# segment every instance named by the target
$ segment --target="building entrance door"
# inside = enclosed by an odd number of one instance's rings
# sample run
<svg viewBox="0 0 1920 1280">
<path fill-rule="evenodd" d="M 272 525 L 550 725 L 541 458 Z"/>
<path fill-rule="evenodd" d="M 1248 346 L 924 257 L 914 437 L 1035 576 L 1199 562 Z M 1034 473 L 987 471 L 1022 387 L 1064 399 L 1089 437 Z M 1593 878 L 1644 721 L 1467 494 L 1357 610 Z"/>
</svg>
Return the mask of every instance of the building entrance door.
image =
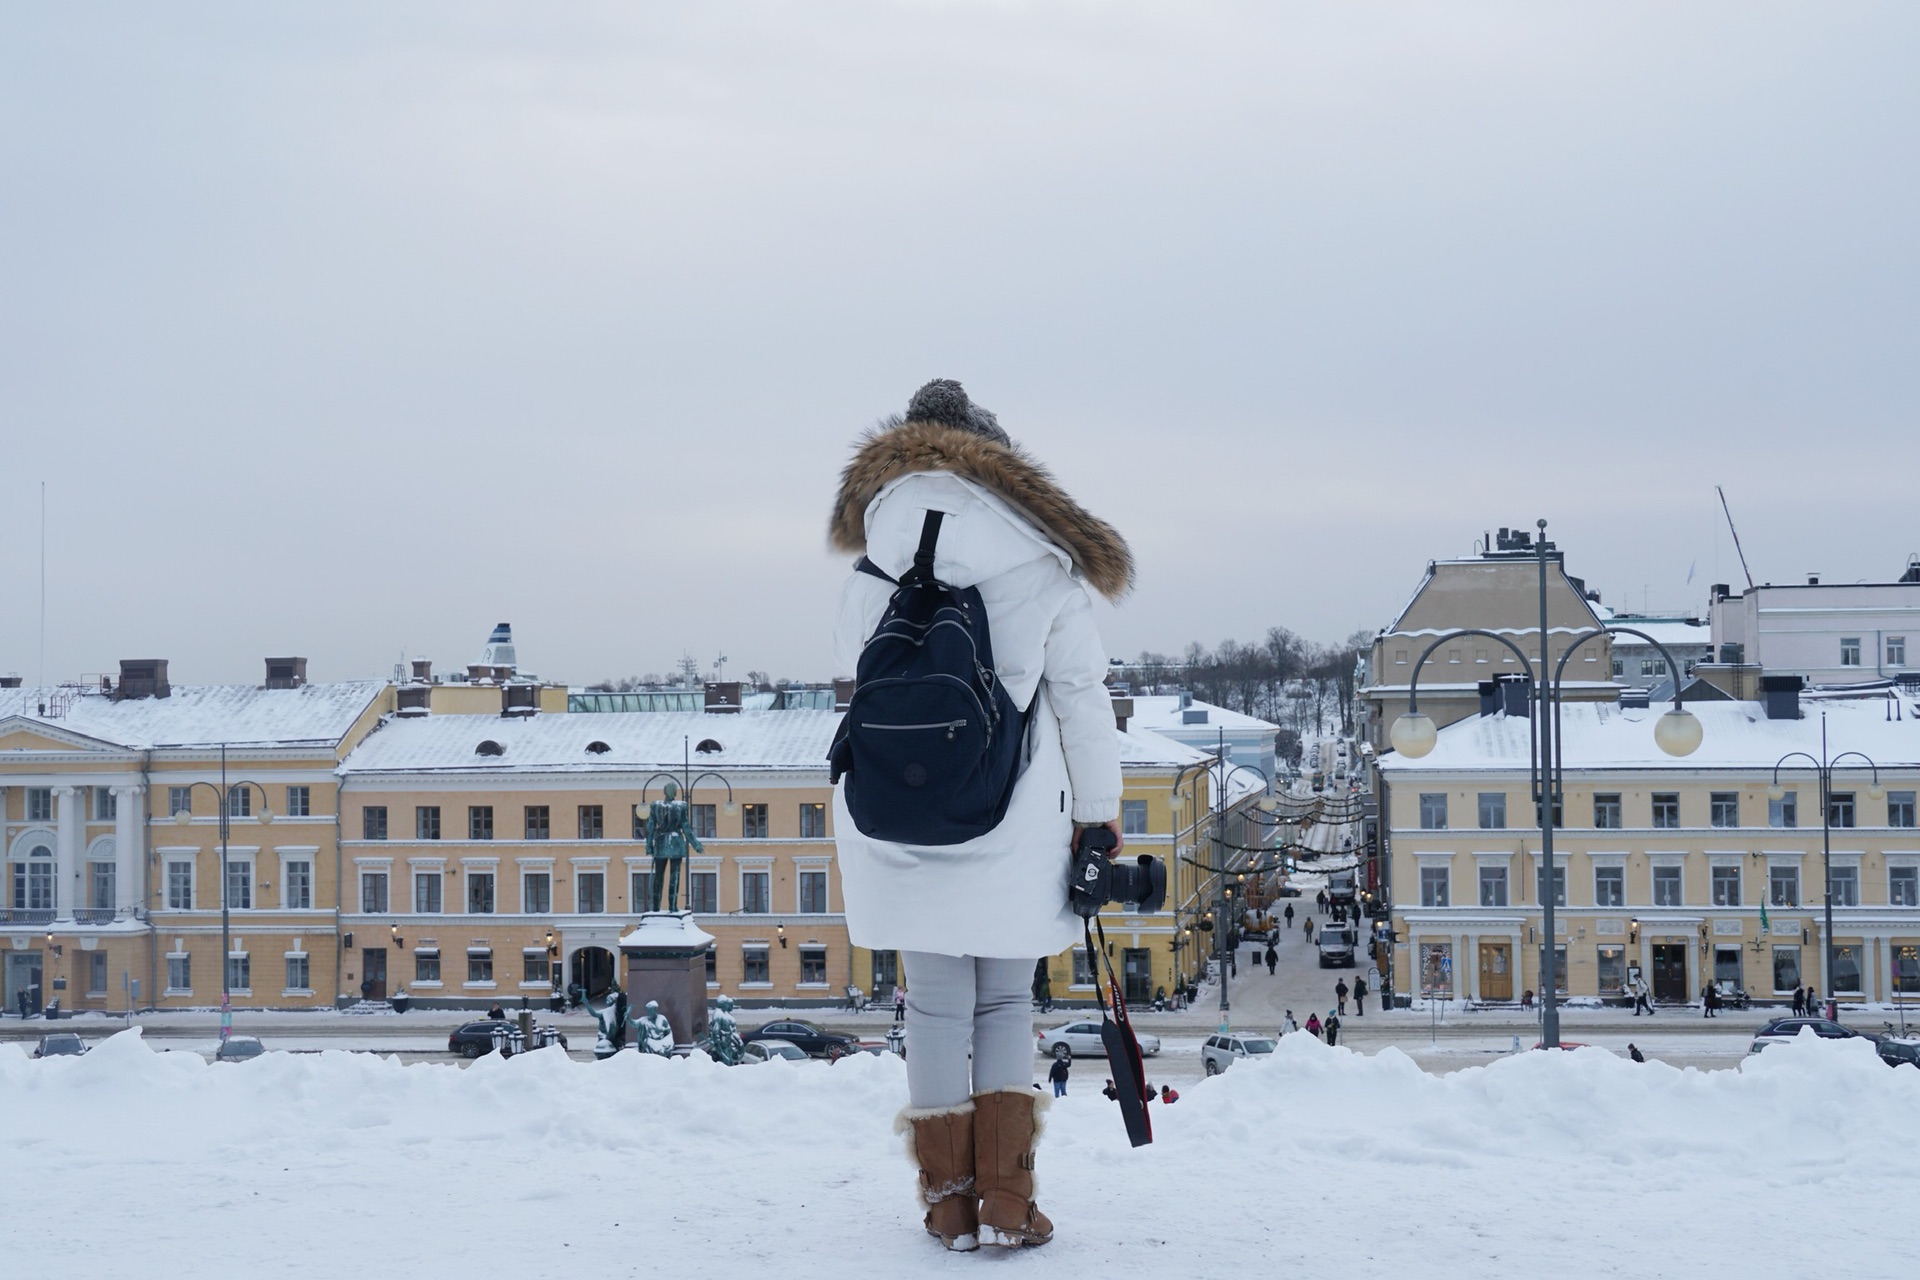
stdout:
<svg viewBox="0 0 1920 1280">
<path fill-rule="evenodd" d="M 893 950 L 876 950 L 871 953 L 871 986 L 868 998 L 876 1004 L 887 1004 L 892 1002 L 894 989 L 898 984 L 898 952 Z"/>
<path fill-rule="evenodd" d="M 1152 998 L 1150 952 L 1148 948 L 1128 948 L 1123 950 L 1122 978 L 1124 999 L 1131 1004 L 1144 1006 Z"/>
<path fill-rule="evenodd" d="M 587 998 L 597 1000 L 603 998 L 614 984 L 616 973 L 615 961 L 611 952 L 601 947 L 587 946 L 579 949 L 573 955 L 570 964 L 571 985 Z"/>
<path fill-rule="evenodd" d="M 5 1011 L 18 1014 L 38 1014 L 42 1006 L 42 980 L 41 953 L 37 951 L 7 952 L 5 975 Z"/>
<path fill-rule="evenodd" d="M 387 996 L 387 950 L 383 948 L 364 948 L 362 961 L 363 993 L 365 998 L 373 1000 L 385 1000 Z"/>
<path fill-rule="evenodd" d="M 1652 993 L 1655 1001 L 1685 1003 L 1691 996 L 1687 975 L 1686 944 L 1655 944 L 1652 948 Z"/>
<path fill-rule="evenodd" d="M 1484 941 L 1479 944 L 1479 991 L 1482 1000 L 1507 1002 L 1513 1000 L 1513 988 L 1511 958 L 1511 943 L 1503 941 L 1492 942 Z"/>
</svg>

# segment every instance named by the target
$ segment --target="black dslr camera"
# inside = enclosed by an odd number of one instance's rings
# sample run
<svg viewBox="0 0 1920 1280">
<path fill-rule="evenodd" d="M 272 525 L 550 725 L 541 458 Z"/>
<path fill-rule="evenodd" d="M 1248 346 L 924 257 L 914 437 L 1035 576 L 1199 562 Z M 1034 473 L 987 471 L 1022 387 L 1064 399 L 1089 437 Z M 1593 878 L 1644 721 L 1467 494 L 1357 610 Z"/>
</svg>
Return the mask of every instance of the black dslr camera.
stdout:
<svg viewBox="0 0 1920 1280">
<path fill-rule="evenodd" d="M 1110 856 L 1118 841 L 1107 827 L 1081 829 L 1075 843 L 1069 887 L 1069 901 L 1074 912 L 1084 918 L 1093 918 L 1106 903 L 1118 902 L 1141 914 L 1162 910 L 1166 895 L 1165 864 L 1148 854 L 1126 862 L 1114 862 Z"/>
</svg>

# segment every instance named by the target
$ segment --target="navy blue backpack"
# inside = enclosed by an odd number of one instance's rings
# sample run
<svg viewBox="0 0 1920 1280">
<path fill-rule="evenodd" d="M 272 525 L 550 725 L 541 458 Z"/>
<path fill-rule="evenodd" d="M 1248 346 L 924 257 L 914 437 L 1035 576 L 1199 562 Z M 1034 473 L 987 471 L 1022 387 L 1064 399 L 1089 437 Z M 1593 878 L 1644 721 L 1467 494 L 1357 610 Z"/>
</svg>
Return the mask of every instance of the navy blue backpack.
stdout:
<svg viewBox="0 0 1920 1280">
<path fill-rule="evenodd" d="M 954 588 L 933 577 L 935 548 L 944 512 L 929 510 L 912 566 L 896 581 L 862 556 L 855 569 L 896 584 L 890 603 L 859 657 L 854 693 L 828 754 L 833 782 L 846 775 L 845 801 L 856 826 L 865 836 L 902 844 L 932 846 L 960 844 L 993 830 L 1005 816 L 1016 780 L 1026 718 L 997 680 L 985 607 L 977 588 Z"/>
</svg>

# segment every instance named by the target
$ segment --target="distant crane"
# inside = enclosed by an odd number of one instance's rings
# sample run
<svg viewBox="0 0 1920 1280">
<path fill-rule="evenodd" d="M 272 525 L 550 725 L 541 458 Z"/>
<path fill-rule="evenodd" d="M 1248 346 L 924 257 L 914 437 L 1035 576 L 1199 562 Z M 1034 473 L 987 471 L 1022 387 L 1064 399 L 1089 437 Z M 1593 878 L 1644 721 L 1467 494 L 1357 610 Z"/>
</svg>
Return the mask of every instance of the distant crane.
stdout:
<svg viewBox="0 0 1920 1280">
<path fill-rule="evenodd" d="M 1739 557 L 1749 590 L 1753 589 L 1755 585 L 1748 567 L 1740 541 L 1730 513 L 1730 509 L 1721 486 L 1716 485 L 1716 492 L 1719 496 L 1728 525 Z"/>
</svg>

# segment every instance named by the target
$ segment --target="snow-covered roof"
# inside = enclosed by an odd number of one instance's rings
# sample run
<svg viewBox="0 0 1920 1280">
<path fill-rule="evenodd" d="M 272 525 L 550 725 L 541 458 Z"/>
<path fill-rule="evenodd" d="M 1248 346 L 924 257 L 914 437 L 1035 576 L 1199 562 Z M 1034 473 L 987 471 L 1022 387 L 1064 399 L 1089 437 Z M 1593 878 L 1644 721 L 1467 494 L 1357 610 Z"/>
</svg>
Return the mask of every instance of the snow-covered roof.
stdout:
<svg viewBox="0 0 1920 1280">
<path fill-rule="evenodd" d="M 1271 734 L 1277 732 L 1278 726 L 1263 720 L 1196 699 L 1183 708 L 1179 697 L 1174 695 L 1149 695 L 1133 697 L 1134 713 L 1129 725 L 1155 731 L 1184 730 L 1188 731 L 1222 729 L 1232 732 L 1257 732 Z M 1186 724 L 1183 716 L 1186 710 L 1203 711 L 1208 716 L 1204 724 Z"/>
<path fill-rule="evenodd" d="M 1630 627 L 1645 634 L 1666 645 L 1700 645 L 1712 643 L 1711 628 L 1703 622 L 1668 619 L 1641 619 L 1629 616 L 1609 619 L 1606 624 L 1609 630 Z M 1639 646 L 1647 643 L 1635 635 L 1616 635 L 1613 643 L 1616 649 L 1625 646 Z"/>
<path fill-rule="evenodd" d="M 0 721 L 12 717 L 135 749 L 229 746 L 336 745 L 386 686 L 381 680 L 306 685 L 291 689 L 268 689 L 249 685 L 172 686 L 169 698 L 146 697 L 121 700 L 93 693 L 72 697 L 60 715 L 40 715 L 40 704 L 53 701 L 54 690 L 27 688 L 0 689 Z"/>
<path fill-rule="evenodd" d="M 840 712 L 816 710 L 722 713 L 689 712 L 543 714 L 514 719 L 456 715 L 391 720 L 364 740 L 342 764 L 343 773 L 430 772 L 495 773 L 525 771 L 619 772 L 680 768 L 684 759 L 696 769 L 753 770 L 825 770 L 828 749 L 842 717 Z M 1118 733 L 1123 765 L 1132 767 L 1179 766 L 1208 758 L 1202 753 L 1150 732 Z M 498 745 L 499 754 L 479 754 L 482 741 Z M 704 742 L 718 749 L 699 750 Z"/>
<path fill-rule="evenodd" d="M 1798 751 L 1821 754 L 1821 712 L 1825 713 L 1829 752 L 1862 751 L 1885 771 L 1920 766 L 1920 709 L 1910 699 L 1891 706 L 1885 698 L 1802 704 L 1803 719 L 1769 720 L 1760 702 L 1690 702 L 1686 708 L 1700 720 L 1704 739 L 1693 755 L 1678 758 L 1665 755 L 1654 742 L 1653 723 L 1669 708 L 1656 703 L 1646 708 L 1625 709 L 1608 703 L 1565 703 L 1561 719 L 1564 767 L 1570 772 L 1591 769 L 1717 769 L 1770 770 L 1783 755 Z M 1380 768 L 1388 774 L 1480 769 L 1523 770 L 1529 766 L 1529 718 L 1497 714 L 1466 719 L 1440 729 L 1434 751 L 1416 760 L 1394 752 L 1380 757 Z"/>
</svg>

